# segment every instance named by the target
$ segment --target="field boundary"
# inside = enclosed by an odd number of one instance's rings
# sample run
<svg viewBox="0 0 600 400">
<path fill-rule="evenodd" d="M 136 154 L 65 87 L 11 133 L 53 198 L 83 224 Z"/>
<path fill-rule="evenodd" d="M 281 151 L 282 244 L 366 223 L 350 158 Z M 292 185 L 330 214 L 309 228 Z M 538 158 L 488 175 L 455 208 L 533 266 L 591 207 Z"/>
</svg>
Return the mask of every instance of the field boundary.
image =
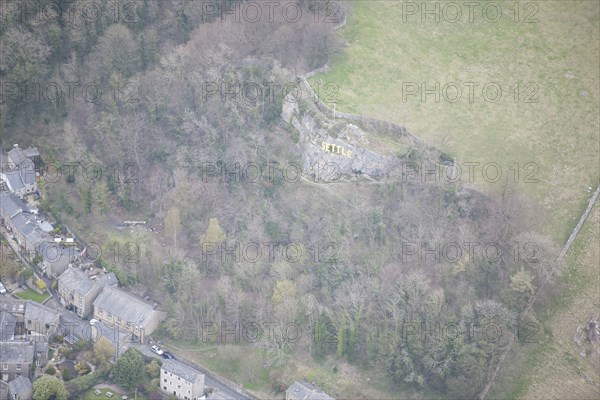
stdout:
<svg viewBox="0 0 600 400">
<path fill-rule="evenodd" d="M 578 223 L 572 231 L 568 239 L 554 262 L 555 265 L 561 262 L 572 245 L 581 228 L 587 219 L 600 194 L 600 184 L 599 184 L 593 196 L 588 201 L 588 205 L 586 209 L 583 213 Z M 479 397 L 480 400 L 484 400 L 487 394 L 495 382 L 498 373 L 503 363 L 515 340 L 514 337 L 502 355 L 490 379 L 481 393 Z M 521 317 L 527 315 L 536 300 L 538 295 L 548 282 L 549 278 L 546 279 L 531 300 L 521 315 Z"/>
</svg>

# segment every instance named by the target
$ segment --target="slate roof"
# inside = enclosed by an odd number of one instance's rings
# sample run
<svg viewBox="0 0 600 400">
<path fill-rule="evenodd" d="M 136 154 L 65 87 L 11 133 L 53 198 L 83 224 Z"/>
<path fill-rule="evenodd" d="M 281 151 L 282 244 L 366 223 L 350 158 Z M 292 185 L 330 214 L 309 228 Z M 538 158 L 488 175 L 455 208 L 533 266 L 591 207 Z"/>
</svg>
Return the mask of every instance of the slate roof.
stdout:
<svg viewBox="0 0 600 400">
<path fill-rule="evenodd" d="M 7 382 L 0 380 L 0 399 L 7 399 L 8 397 L 8 393 L 9 387 Z"/>
<path fill-rule="evenodd" d="M 25 149 L 24 148 L 23 153 L 24 155 L 29 158 L 39 157 L 40 155 L 40 153 L 37 147 L 30 147 Z"/>
<path fill-rule="evenodd" d="M 22 162 L 27 159 L 20 148 L 16 147 L 14 147 L 7 153 L 10 160 L 10 161 L 16 165 L 18 165 Z"/>
<path fill-rule="evenodd" d="M 336 400 L 324 392 L 316 386 L 303 380 L 294 382 L 285 392 L 290 395 L 297 399 L 304 400 Z"/>
<path fill-rule="evenodd" d="M 63 247 L 50 240 L 45 240 L 37 245 L 37 250 L 41 255 L 45 263 L 49 265 L 63 265 L 66 267 L 70 263 L 72 258 L 78 255 L 78 253 L 75 248 L 71 247 Z"/>
<path fill-rule="evenodd" d="M 98 282 L 103 286 L 117 286 L 119 282 L 114 272 L 110 272 L 110 273 L 104 275 L 98 278 Z"/>
<path fill-rule="evenodd" d="M 1 214 L 6 215 L 11 218 L 27 209 L 27 207 L 15 194 L 0 193 L 0 204 Z"/>
<path fill-rule="evenodd" d="M 5 172 L 4 175 L 4 179 L 8 184 L 10 190 L 15 191 L 23 189 L 25 186 L 20 173 L 16 170 L 12 170 L 14 171 Z"/>
<path fill-rule="evenodd" d="M 20 364 L 32 364 L 34 356 L 34 348 L 29 342 L 19 341 L 5 341 L 0 343 L 0 358 L 3 363 Z"/>
<path fill-rule="evenodd" d="M 41 156 L 40 155 L 39 149 L 30 147 L 26 149 L 23 149 L 19 147 L 13 147 L 7 154 L 10 161 L 12 163 L 16 166 L 33 166 L 34 164 L 31 158 L 37 157 Z"/>
<path fill-rule="evenodd" d="M 43 231 L 37 224 L 33 225 L 36 221 L 32 220 L 31 224 L 33 228 L 31 232 L 26 235 L 26 238 L 29 243 L 33 243 L 37 247 L 40 243 L 51 241 L 52 237 L 48 233 Z"/>
<path fill-rule="evenodd" d="M 66 288 L 67 290 L 75 292 L 84 296 L 88 293 L 93 289 L 94 283 L 84 272 L 76 268 L 70 267 L 61 274 L 58 279 L 60 285 Z"/>
<path fill-rule="evenodd" d="M 14 334 L 17 322 L 17 318 L 11 314 L 5 311 L 0 311 L 0 341 L 5 340 L 11 339 Z"/>
<path fill-rule="evenodd" d="M 28 167 L 20 168 L 18 171 L 23 183 L 26 184 L 32 184 L 36 182 L 36 177 L 35 168 L 33 164 L 31 165 L 26 166 Z"/>
<path fill-rule="evenodd" d="M 161 369 L 174 375 L 178 376 L 187 381 L 193 383 L 197 380 L 203 377 L 204 374 L 176 360 L 166 359 L 161 366 Z"/>
<path fill-rule="evenodd" d="M 51 308 L 35 302 L 28 300 L 25 309 L 25 319 L 38 321 L 44 324 L 58 324 L 60 315 L 56 311 Z"/>
<path fill-rule="evenodd" d="M 24 314 L 26 305 L 26 301 L 24 300 L 14 300 L 12 299 L 8 300 L 4 300 L 0 299 L 0 310 L 7 312 L 12 313 Z"/>
<path fill-rule="evenodd" d="M 150 321 L 153 314 L 157 313 L 153 306 L 117 288 L 110 286 L 106 286 L 94 302 L 93 305 L 120 318 L 125 321 L 143 328 Z"/>
<path fill-rule="evenodd" d="M 22 213 L 20 213 L 11 218 L 11 220 L 13 225 L 21 234 L 25 236 L 32 232 L 34 228 L 34 221 L 30 220 L 32 219 L 27 217 Z"/>
<path fill-rule="evenodd" d="M 41 230 L 48 233 L 54 230 L 54 228 L 49 222 L 45 221 L 38 221 L 37 223 Z"/>
<path fill-rule="evenodd" d="M 37 353 L 41 353 L 43 357 L 47 357 L 48 352 L 49 348 L 49 344 L 47 341 L 37 338 L 33 341 L 34 347 L 34 351 Z"/>
<path fill-rule="evenodd" d="M 20 376 L 9 382 L 9 389 L 12 395 L 16 395 L 20 399 L 28 399 L 32 398 L 33 394 L 33 387 L 31 381 L 27 378 L 23 376 Z"/>
</svg>

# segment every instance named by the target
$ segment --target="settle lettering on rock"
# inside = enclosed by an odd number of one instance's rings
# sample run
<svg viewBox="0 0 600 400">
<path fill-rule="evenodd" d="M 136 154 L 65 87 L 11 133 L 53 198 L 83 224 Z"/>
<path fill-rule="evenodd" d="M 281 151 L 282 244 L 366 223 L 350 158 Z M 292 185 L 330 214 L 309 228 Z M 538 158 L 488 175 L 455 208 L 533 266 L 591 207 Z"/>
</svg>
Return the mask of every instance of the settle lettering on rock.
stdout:
<svg viewBox="0 0 600 400">
<path fill-rule="evenodd" d="M 329 152 L 331 152 L 352 158 L 352 151 L 348 150 L 344 147 L 329 143 L 323 142 L 322 141 L 321 146 L 322 150 Z"/>
</svg>

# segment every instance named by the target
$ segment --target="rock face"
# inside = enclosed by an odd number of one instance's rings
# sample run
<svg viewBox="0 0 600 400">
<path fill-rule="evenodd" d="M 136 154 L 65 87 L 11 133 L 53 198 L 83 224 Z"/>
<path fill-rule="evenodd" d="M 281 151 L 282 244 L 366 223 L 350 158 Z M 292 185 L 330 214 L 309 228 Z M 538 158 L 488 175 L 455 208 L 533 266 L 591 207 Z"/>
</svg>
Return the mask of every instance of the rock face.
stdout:
<svg viewBox="0 0 600 400">
<path fill-rule="evenodd" d="M 351 178 L 361 177 L 368 179 L 385 177 L 399 161 L 397 157 L 383 156 L 361 146 L 368 144 L 368 134 L 355 125 L 341 121 L 335 126 L 338 137 L 334 137 L 329 133 L 331 122 L 326 120 L 321 127 L 314 117 L 307 113 L 300 115 L 297 101 L 289 95 L 284 102 L 282 112 L 282 119 L 286 122 L 290 123 L 299 134 L 298 144 L 302 153 L 303 169 L 305 174 L 319 177 L 323 181 L 335 181 L 344 176 Z"/>
</svg>

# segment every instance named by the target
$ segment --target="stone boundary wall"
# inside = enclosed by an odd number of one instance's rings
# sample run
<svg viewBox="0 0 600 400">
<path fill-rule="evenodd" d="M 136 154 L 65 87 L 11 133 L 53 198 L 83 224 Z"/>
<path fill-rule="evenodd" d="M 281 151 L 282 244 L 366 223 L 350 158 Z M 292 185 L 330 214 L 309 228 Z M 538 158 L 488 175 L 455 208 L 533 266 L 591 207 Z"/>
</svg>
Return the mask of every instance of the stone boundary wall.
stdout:
<svg viewBox="0 0 600 400">
<path fill-rule="evenodd" d="M 423 141 L 405 128 L 389 121 L 385 121 L 356 114 L 345 113 L 332 110 L 329 106 L 319 99 L 317 95 L 309 84 L 307 79 L 319 73 L 327 71 L 329 68 L 327 64 L 325 66 L 314 70 L 304 75 L 298 76 L 298 79 L 303 85 L 310 95 L 318 109 L 322 112 L 334 118 L 342 118 L 351 121 L 359 122 L 366 130 L 375 130 L 387 132 L 399 136 L 407 137 L 415 144 L 423 144 Z"/>
<path fill-rule="evenodd" d="M 576 225 L 555 261 L 555 264 L 560 263 L 564 258 L 566 254 L 571 247 L 575 239 L 590 213 L 600 194 L 600 186 L 599 184 L 593 196 L 589 199 L 587 208 L 583 213 L 577 225 Z M 514 342 L 514 338 L 507 347 L 496 367 L 492 376 L 484 388 L 479 397 L 480 400 L 484 400 L 494 383 L 498 373 L 506 357 Z M 529 311 L 535 302 L 538 295 L 548 282 L 548 279 L 546 279 L 533 297 L 526 308 L 521 315 L 521 317 L 525 316 Z"/>
</svg>

